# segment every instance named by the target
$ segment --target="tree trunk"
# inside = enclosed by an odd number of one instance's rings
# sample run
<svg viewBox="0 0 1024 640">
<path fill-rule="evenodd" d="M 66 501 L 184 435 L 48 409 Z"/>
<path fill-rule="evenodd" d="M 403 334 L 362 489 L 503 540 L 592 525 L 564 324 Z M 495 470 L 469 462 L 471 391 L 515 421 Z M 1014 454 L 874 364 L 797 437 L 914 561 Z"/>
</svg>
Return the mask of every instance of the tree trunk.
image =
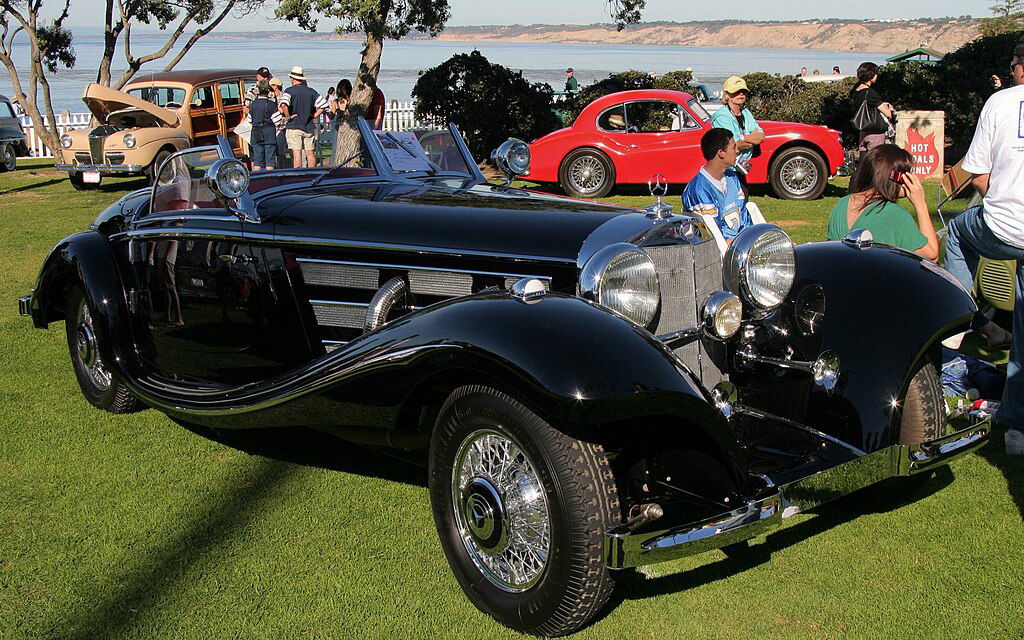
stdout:
<svg viewBox="0 0 1024 640">
<path fill-rule="evenodd" d="M 104 43 L 102 56 L 98 68 L 96 82 L 104 86 L 110 86 L 110 70 L 113 57 L 116 51 L 116 44 L 121 31 L 121 23 L 114 24 L 113 18 L 114 0 L 106 0 L 104 18 L 105 22 L 104 27 Z"/>
<path fill-rule="evenodd" d="M 384 38 L 378 33 L 372 33 L 368 29 L 361 62 L 346 113 L 346 116 L 339 125 L 336 135 L 334 157 L 337 164 L 345 166 L 358 166 L 361 158 L 360 139 L 356 118 L 366 116 L 373 96 L 373 92 L 379 72 Z"/>
</svg>

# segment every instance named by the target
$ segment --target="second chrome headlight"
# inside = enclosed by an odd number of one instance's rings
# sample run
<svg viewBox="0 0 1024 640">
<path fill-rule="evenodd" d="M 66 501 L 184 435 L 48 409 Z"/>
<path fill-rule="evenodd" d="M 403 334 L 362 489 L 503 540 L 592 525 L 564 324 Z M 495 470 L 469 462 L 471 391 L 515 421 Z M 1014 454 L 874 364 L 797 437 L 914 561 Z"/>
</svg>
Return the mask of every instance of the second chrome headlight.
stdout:
<svg viewBox="0 0 1024 640">
<path fill-rule="evenodd" d="M 791 238 L 781 229 L 771 224 L 759 224 L 746 229 L 737 236 L 726 253 L 723 263 L 725 283 L 730 292 L 737 294 L 746 303 L 763 312 L 777 307 L 790 291 L 795 277 L 795 253 Z"/>
<path fill-rule="evenodd" d="M 580 279 L 580 288 L 583 295 L 642 326 L 648 326 L 654 318 L 660 304 L 660 284 L 654 263 L 646 253 L 631 244 L 621 243 L 603 248 L 592 256 L 583 267 Z"/>
</svg>

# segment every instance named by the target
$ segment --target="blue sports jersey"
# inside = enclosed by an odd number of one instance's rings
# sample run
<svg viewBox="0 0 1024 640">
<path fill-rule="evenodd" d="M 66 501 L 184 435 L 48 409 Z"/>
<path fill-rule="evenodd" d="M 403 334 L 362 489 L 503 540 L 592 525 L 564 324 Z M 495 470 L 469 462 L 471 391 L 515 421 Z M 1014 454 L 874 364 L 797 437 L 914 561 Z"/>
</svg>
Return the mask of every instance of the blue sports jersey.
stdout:
<svg viewBox="0 0 1024 640">
<path fill-rule="evenodd" d="M 685 210 L 714 215 L 724 238 L 729 239 L 733 238 L 742 230 L 752 225 L 739 178 L 734 170 L 730 169 L 725 171 L 726 189 L 725 194 L 701 171 L 688 183 L 682 196 L 682 205 Z"/>
</svg>

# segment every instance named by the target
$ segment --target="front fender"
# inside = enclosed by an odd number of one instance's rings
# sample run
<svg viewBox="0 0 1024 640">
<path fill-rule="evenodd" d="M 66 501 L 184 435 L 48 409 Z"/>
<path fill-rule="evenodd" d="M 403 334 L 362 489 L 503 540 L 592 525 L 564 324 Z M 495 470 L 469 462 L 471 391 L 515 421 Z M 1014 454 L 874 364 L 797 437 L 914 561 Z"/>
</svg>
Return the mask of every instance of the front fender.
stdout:
<svg viewBox="0 0 1024 640">
<path fill-rule="evenodd" d="M 775 344 L 794 347 L 794 359 L 812 360 L 825 351 L 833 351 L 840 359 L 840 384 L 831 395 L 819 389 L 811 389 L 804 421 L 869 453 L 898 440 L 900 409 L 898 400 L 904 396 L 914 371 L 943 338 L 967 330 L 976 307 L 972 298 L 949 273 L 932 262 L 893 247 L 877 246 L 861 250 L 836 241 L 802 245 L 796 249 L 797 274 L 792 293 L 777 320 Z M 819 285 L 825 295 L 825 312 L 815 333 L 804 337 L 793 320 L 796 300 L 806 288 Z M 761 389 L 769 396 L 780 397 L 779 391 L 766 382 Z"/>
</svg>

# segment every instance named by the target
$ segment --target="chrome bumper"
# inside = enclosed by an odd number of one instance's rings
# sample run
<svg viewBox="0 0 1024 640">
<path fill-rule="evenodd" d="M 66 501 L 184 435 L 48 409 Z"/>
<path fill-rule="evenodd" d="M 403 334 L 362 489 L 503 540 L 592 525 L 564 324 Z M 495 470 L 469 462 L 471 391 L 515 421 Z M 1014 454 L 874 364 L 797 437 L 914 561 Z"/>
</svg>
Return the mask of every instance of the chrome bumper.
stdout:
<svg viewBox="0 0 1024 640">
<path fill-rule="evenodd" d="M 31 296 L 27 296 L 19 298 L 18 303 L 19 315 L 24 316 L 31 316 L 30 304 L 31 300 Z"/>
<path fill-rule="evenodd" d="M 847 151 L 844 155 L 844 164 L 837 169 L 836 176 L 852 176 L 856 169 L 858 164 L 858 159 L 856 155 L 853 151 Z"/>
<path fill-rule="evenodd" d="M 911 475 L 932 469 L 978 448 L 987 441 L 991 428 L 987 420 L 945 437 L 919 445 L 894 445 L 800 480 L 773 489 L 777 492 L 765 498 L 751 501 L 743 507 L 706 520 L 658 531 L 635 534 L 623 526 L 605 533 L 605 563 L 611 569 L 621 569 L 657 563 L 696 554 L 726 546 L 758 536 L 778 526 L 784 518 L 832 500 L 890 477 Z"/>
<path fill-rule="evenodd" d="M 117 174 L 140 173 L 145 169 L 142 165 L 123 164 L 119 165 L 93 164 L 56 164 L 55 169 L 59 171 L 90 172 L 97 172 L 103 174 Z"/>
</svg>

